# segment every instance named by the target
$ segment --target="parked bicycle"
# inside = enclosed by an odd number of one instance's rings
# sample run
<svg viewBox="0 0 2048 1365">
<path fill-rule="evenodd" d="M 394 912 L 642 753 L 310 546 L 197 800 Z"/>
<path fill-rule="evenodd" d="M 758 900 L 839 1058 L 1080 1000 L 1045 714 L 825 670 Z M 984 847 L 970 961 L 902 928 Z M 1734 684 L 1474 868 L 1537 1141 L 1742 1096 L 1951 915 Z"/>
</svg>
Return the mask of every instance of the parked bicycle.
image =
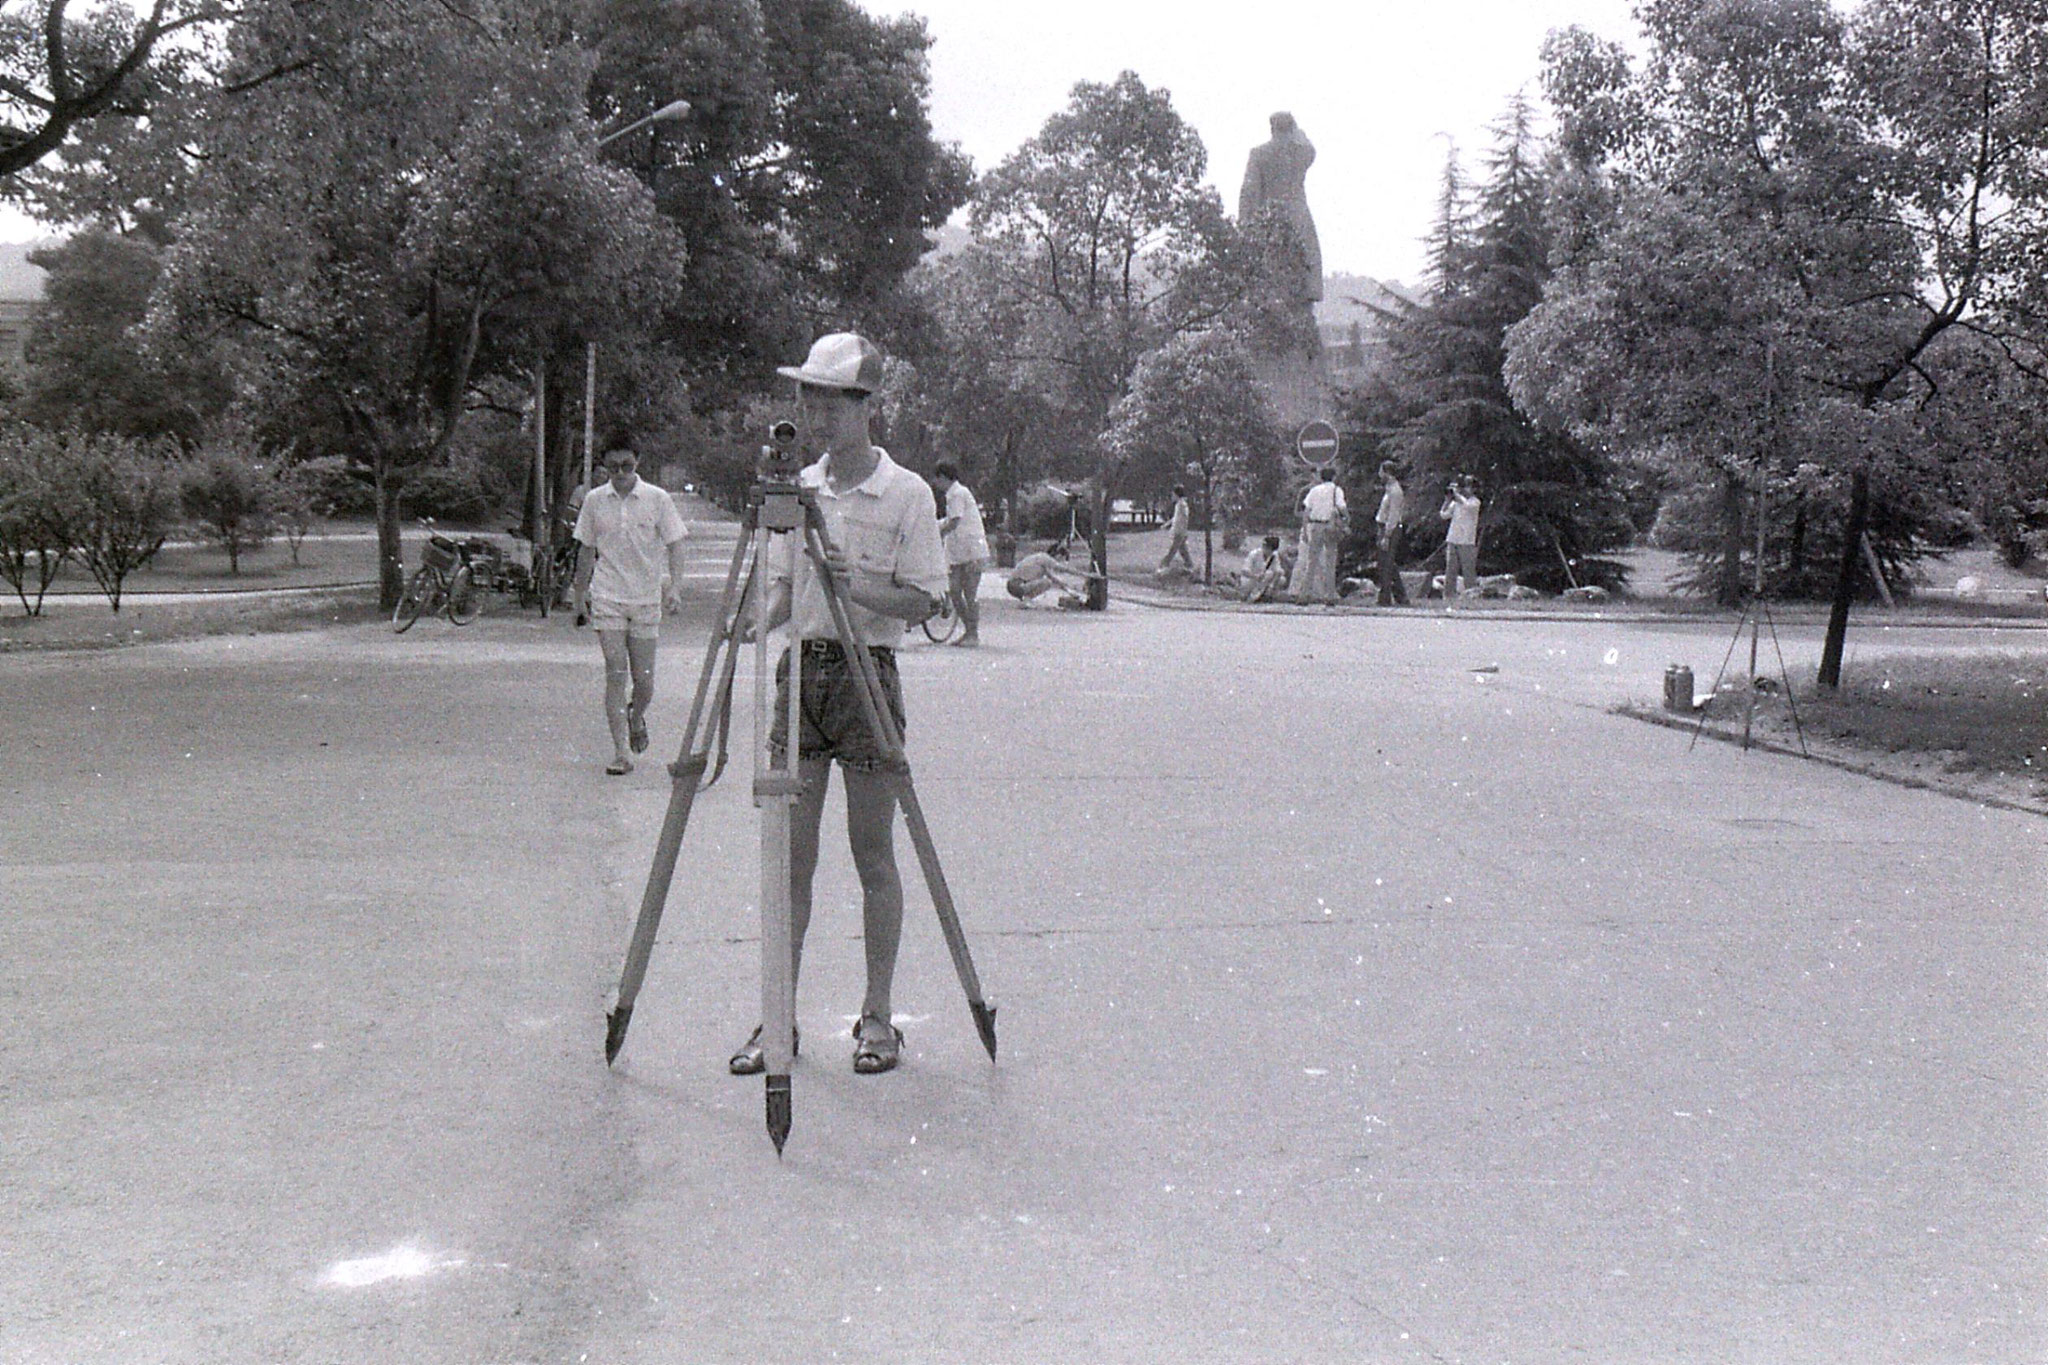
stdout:
<svg viewBox="0 0 2048 1365">
<path fill-rule="evenodd" d="M 407 582 L 392 615 L 394 632 L 404 633 L 423 615 L 443 610 L 454 625 L 470 625 L 481 612 L 481 593 L 470 563 L 471 547 L 432 530 L 429 521 L 430 536 L 422 551 L 420 566 Z"/>
</svg>

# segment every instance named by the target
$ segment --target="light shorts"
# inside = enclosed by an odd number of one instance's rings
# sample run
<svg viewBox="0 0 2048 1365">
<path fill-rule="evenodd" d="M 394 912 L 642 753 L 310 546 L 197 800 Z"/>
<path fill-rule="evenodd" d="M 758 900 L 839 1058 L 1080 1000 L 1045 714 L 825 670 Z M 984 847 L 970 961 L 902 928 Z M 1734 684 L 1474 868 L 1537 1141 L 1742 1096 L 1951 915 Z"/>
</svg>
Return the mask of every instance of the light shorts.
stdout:
<svg viewBox="0 0 2048 1365">
<path fill-rule="evenodd" d="M 986 564 L 985 560 L 975 559 L 949 565 L 949 584 L 950 590 L 964 597 L 978 596 L 979 583 Z"/>
<path fill-rule="evenodd" d="M 660 604 L 629 604 L 603 598 L 593 597 L 590 603 L 591 625 L 598 631 L 625 631 L 629 638 L 642 639 L 657 639 L 663 609 Z"/>
</svg>

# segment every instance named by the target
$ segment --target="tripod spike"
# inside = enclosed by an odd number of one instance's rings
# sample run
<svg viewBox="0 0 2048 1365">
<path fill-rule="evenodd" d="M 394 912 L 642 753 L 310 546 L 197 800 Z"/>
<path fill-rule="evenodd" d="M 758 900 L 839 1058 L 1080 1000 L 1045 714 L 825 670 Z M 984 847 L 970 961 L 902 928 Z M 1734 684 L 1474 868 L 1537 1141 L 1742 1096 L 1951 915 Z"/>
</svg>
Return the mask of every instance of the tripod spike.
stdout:
<svg viewBox="0 0 2048 1365">
<path fill-rule="evenodd" d="M 780 1159 L 792 1127 L 792 1101 L 790 1075 L 786 1074 L 770 1074 L 766 1077 L 765 1100 L 767 1131 Z"/>
<path fill-rule="evenodd" d="M 991 1062 L 996 1061 L 997 1041 L 995 1026 L 996 1007 L 983 1001 L 970 1001 L 970 1007 L 977 1029 Z"/>
<path fill-rule="evenodd" d="M 624 1041 L 632 1013 L 632 1004 L 621 1004 L 608 1013 L 605 1046 L 605 1055 L 608 1066 L 614 1063 Z"/>
</svg>

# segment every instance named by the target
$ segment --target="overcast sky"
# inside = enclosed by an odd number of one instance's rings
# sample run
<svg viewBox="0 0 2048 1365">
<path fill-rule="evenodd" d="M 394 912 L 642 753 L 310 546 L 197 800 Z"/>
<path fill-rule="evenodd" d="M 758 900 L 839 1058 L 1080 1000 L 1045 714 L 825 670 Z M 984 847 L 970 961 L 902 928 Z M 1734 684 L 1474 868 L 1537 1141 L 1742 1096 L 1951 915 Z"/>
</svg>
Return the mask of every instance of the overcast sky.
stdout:
<svg viewBox="0 0 2048 1365">
<path fill-rule="evenodd" d="M 1196 129 L 1209 151 L 1209 177 L 1233 214 L 1247 154 L 1268 136 L 1268 114 L 1291 110 L 1318 150 L 1307 186 L 1327 269 L 1412 281 L 1418 275 L 1449 135 L 1470 169 L 1481 164 L 1490 127 L 1518 88 L 1540 104 L 1539 53 L 1546 32 L 1574 24 L 1634 45 L 1628 0 L 1108 0 L 861 0 L 874 14 L 917 13 L 932 32 L 932 118 L 939 137 L 960 143 L 980 171 L 989 169 L 1038 131 L 1079 79 L 1106 83 L 1128 67 L 1151 88 L 1166 87 L 1180 116 Z"/>
</svg>

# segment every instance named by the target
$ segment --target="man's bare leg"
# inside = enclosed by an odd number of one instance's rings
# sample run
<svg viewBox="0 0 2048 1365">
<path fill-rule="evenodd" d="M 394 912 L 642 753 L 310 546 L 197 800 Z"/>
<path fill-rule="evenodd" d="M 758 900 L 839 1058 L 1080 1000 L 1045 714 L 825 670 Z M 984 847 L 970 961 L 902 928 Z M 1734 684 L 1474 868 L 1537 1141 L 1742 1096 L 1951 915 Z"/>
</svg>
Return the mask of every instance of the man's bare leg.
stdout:
<svg viewBox="0 0 2048 1365">
<path fill-rule="evenodd" d="M 900 945 L 904 907 L 902 883 L 894 855 L 893 836 L 897 799 L 892 774 L 846 769 L 845 774 L 849 844 L 863 890 L 863 924 L 867 978 L 862 1014 L 889 1021 L 893 1014 L 893 978 Z"/>
<path fill-rule="evenodd" d="M 646 714 L 654 695 L 657 639 L 653 637 L 634 637 L 629 635 L 626 642 L 629 659 L 631 682 L 631 697 L 626 714 L 629 740 L 634 751 L 639 752 L 647 748 Z"/>
<path fill-rule="evenodd" d="M 622 772 L 631 770 L 628 711 L 633 679 L 633 669 L 628 639 L 624 630 L 599 630 L 598 635 L 605 665 L 605 715 L 615 749 L 615 758 L 611 768 Z"/>
</svg>

